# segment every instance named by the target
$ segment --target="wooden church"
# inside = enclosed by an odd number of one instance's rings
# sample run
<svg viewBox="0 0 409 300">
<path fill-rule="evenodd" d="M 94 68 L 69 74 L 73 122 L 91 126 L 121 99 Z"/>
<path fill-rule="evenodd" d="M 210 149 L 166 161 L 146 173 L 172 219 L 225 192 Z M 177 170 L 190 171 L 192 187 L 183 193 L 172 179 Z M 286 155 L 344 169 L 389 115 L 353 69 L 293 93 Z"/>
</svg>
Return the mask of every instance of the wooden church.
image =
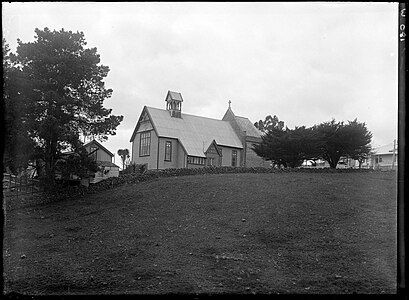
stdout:
<svg viewBox="0 0 409 300">
<path fill-rule="evenodd" d="M 183 99 L 181 93 L 168 91 L 166 98 L 166 109 L 161 109 L 145 106 L 143 109 L 130 140 L 132 144 L 132 162 L 138 164 L 146 164 L 148 169 L 185 168 L 191 168 L 209 166 L 241 166 L 250 167 L 261 166 L 268 167 L 269 163 L 258 157 L 251 148 L 254 143 L 260 143 L 262 132 L 255 127 L 248 118 L 236 116 L 231 109 L 230 104 L 222 120 L 203 117 L 182 113 L 182 105 Z"/>
</svg>

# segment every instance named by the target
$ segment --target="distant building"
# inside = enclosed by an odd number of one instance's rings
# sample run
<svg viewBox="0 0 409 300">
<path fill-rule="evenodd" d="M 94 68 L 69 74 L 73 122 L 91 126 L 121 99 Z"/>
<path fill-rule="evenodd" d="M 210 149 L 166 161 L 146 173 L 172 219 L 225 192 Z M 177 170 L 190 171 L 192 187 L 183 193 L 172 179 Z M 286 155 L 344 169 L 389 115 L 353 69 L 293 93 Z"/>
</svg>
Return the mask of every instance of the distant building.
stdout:
<svg viewBox="0 0 409 300">
<path fill-rule="evenodd" d="M 348 157 L 341 157 L 338 162 L 336 168 L 338 169 L 355 168 L 359 168 L 359 163 L 358 161 Z M 310 160 L 308 160 L 304 161 L 302 167 L 306 168 L 330 168 L 330 166 L 328 162 L 322 159 L 315 161 L 315 165 L 314 166 Z M 369 164 L 368 160 L 366 160 L 361 164 L 361 168 L 369 168 Z"/>
<path fill-rule="evenodd" d="M 398 157 L 397 145 L 395 145 L 395 151 L 393 145 L 387 145 L 380 147 L 376 148 L 370 158 L 370 164 L 371 168 L 375 169 L 379 169 L 383 170 L 392 169 L 392 167 L 397 168 L 398 161 L 397 157 Z"/>
<path fill-rule="evenodd" d="M 268 167 L 269 163 L 258 157 L 251 148 L 253 143 L 260 143 L 262 132 L 255 128 L 248 118 L 236 116 L 231 109 L 230 104 L 222 120 L 214 119 L 182 113 L 182 105 L 183 99 L 180 93 L 168 91 L 165 100 L 167 109 L 161 109 L 144 106 L 140 116 L 130 140 L 132 144 L 132 163 L 141 164 L 146 164 L 148 169 L 185 168 L 191 168 L 209 166 L 264 166 Z"/>
<path fill-rule="evenodd" d="M 90 180 L 90 183 L 95 183 L 110 177 L 119 177 L 119 167 L 111 161 L 114 156 L 114 154 L 95 140 L 93 140 L 83 146 L 88 153 L 90 157 L 94 158 L 97 164 L 101 169 L 101 171 L 96 172 Z"/>
</svg>

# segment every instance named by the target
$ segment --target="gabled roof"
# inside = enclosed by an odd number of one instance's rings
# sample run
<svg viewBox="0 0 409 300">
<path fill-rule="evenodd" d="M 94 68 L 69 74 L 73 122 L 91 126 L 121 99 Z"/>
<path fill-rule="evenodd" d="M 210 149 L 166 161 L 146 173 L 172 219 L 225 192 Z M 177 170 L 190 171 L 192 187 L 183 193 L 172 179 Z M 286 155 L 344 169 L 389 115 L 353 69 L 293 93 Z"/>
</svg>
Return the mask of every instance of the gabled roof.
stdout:
<svg viewBox="0 0 409 300">
<path fill-rule="evenodd" d="M 256 128 L 252 122 L 247 118 L 238 116 L 235 116 L 235 119 L 238 125 L 242 131 L 245 131 L 247 136 L 261 138 L 261 135 L 263 135 L 263 132 Z"/>
<path fill-rule="evenodd" d="M 165 101 L 167 101 L 169 97 L 171 100 L 175 100 L 183 102 L 183 99 L 181 93 L 178 92 L 168 91 L 168 93 L 165 99 Z"/>
<path fill-rule="evenodd" d="M 221 153 L 218 147 L 216 142 L 215 141 L 214 139 L 211 144 L 209 146 L 205 152 L 205 154 L 207 153 L 212 146 L 214 146 L 215 149 L 218 155 L 221 156 Z"/>
<path fill-rule="evenodd" d="M 204 153 L 214 140 L 218 145 L 242 149 L 242 144 L 229 123 L 225 121 L 181 113 L 181 118 L 172 118 L 167 110 L 159 109 L 145 106 L 145 108 L 150 118 L 153 127 L 159 137 L 164 137 L 178 139 L 184 148 L 187 154 L 191 156 L 205 157 Z M 136 134 L 137 125 L 131 140 L 132 141 Z"/>
<path fill-rule="evenodd" d="M 238 116 L 235 115 L 230 106 L 228 108 L 222 119 L 236 124 L 239 128 L 242 135 L 244 131 L 245 132 L 246 140 L 250 139 L 259 141 L 264 133 L 256 128 L 252 122 L 247 118 Z"/>
<path fill-rule="evenodd" d="M 108 149 L 103 146 L 98 142 L 95 140 L 93 140 L 83 145 L 83 147 L 87 147 L 88 146 L 94 144 L 99 148 L 105 151 L 106 152 L 112 157 L 115 155 L 108 150 Z"/>
</svg>

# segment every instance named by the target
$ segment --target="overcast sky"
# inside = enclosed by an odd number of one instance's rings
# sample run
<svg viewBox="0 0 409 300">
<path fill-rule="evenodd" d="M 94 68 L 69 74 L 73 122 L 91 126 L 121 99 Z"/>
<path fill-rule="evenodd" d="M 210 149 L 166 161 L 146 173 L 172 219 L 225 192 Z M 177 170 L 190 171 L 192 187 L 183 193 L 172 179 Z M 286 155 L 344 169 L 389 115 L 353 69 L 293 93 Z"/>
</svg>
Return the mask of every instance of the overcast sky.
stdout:
<svg viewBox="0 0 409 300">
<path fill-rule="evenodd" d="M 165 109 L 165 97 L 168 90 L 180 92 L 184 99 L 182 112 L 221 120 L 231 99 L 235 115 L 248 117 L 253 123 L 269 114 L 276 115 L 290 128 L 303 125 L 310 126 L 335 118 L 338 122 L 357 119 L 366 123 L 373 136 L 373 147 L 391 143 L 397 136 L 397 121 L 398 3 L 392 3 L 200 3 L 96 3 L 64 2 L 48 3 L 35 2 L 31 3 L 3 3 L 2 19 L 3 35 L 14 53 L 18 37 L 24 42 L 34 41 L 34 28 L 57 30 L 83 31 L 89 47 L 97 47 L 102 63 L 111 69 L 105 81 L 107 88 L 113 88 L 113 96 L 105 101 L 105 107 L 113 109 L 113 114 L 125 116 L 115 135 L 103 144 L 115 154 L 119 148 L 131 148 L 129 140 L 144 105 Z M 115 162 L 120 165 L 120 158 L 116 155 Z"/>
</svg>

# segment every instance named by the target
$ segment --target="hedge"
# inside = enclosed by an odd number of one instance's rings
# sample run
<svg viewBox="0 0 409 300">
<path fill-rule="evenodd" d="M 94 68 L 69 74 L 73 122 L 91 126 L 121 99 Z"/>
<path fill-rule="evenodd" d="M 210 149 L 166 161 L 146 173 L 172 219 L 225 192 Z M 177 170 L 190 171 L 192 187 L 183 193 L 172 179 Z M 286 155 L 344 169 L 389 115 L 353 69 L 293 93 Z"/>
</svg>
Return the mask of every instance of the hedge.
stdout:
<svg viewBox="0 0 409 300">
<path fill-rule="evenodd" d="M 32 205 L 42 204 L 52 202 L 68 199 L 77 199 L 88 194 L 92 194 L 117 187 L 126 184 L 130 184 L 149 181 L 165 177 L 175 177 L 193 175 L 220 174 L 239 173 L 288 173 L 292 172 L 297 173 L 345 173 L 368 172 L 379 172 L 371 169 L 338 169 L 324 168 L 320 169 L 312 168 L 290 168 L 282 169 L 258 167 L 205 167 L 201 168 L 194 168 L 190 169 L 186 168 L 177 169 L 151 170 L 129 174 L 120 175 L 119 177 L 111 177 L 107 179 L 91 185 L 89 187 L 81 186 L 73 186 L 56 188 L 38 195 L 34 195 L 22 202 L 28 202 Z"/>
</svg>

